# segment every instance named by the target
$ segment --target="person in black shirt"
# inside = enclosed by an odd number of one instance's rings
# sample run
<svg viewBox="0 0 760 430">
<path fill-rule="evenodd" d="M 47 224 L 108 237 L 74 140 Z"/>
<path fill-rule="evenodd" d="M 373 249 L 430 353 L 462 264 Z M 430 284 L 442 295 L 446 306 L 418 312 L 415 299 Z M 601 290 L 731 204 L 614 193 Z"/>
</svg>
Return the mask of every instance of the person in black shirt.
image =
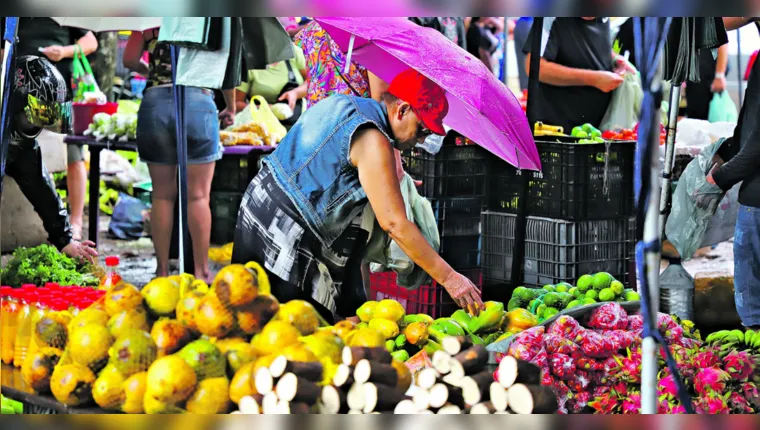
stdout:
<svg viewBox="0 0 760 430">
<path fill-rule="evenodd" d="M 467 48 L 468 52 L 483 62 L 490 71 L 493 67 L 491 57 L 498 47 L 499 41 L 494 32 L 499 31 L 503 31 L 503 20 L 495 17 L 473 17 L 467 31 Z"/>
<path fill-rule="evenodd" d="M 611 92 L 623 83 L 622 72 L 628 67 L 628 63 L 612 51 L 612 47 L 609 22 L 606 18 L 588 17 L 579 18 L 556 18 L 552 24 L 544 47 L 540 65 L 539 112 L 536 120 L 551 125 L 562 126 L 568 135 L 573 127 L 588 123 L 598 128 L 606 112 L 612 96 Z M 533 26 L 529 37 L 523 49 L 526 54 L 526 70 L 529 75 L 531 58 L 530 51 L 533 31 L 546 31 Z"/>
</svg>

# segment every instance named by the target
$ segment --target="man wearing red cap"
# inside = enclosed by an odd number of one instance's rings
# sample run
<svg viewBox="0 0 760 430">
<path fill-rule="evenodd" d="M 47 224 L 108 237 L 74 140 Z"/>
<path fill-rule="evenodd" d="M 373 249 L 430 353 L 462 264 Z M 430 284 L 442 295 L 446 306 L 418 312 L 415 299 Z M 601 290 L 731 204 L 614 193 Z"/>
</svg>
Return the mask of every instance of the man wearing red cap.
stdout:
<svg viewBox="0 0 760 430">
<path fill-rule="evenodd" d="M 371 205 L 379 225 L 414 262 L 445 288 L 459 305 L 475 314 L 483 306 L 477 289 L 469 279 L 453 270 L 431 247 L 415 224 L 407 219 L 395 163 L 394 149 L 408 150 L 423 142 L 431 134 L 445 135 L 443 120 L 449 110 L 444 89 L 411 68 L 399 74 L 391 83 L 382 101 L 343 95 L 335 95 L 321 101 L 305 112 L 272 154 L 264 160 L 262 168 L 245 193 L 239 214 L 232 260 L 236 263 L 255 261 L 261 263 L 269 274 L 273 293 L 281 302 L 296 299 L 310 300 L 327 318 L 333 315 L 351 316 L 366 297 L 362 281 L 352 276 L 356 271 L 350 270 L 361 263 L 369 234 L 361 225 L 362 214 L 367 204 Z"/>
</svg>

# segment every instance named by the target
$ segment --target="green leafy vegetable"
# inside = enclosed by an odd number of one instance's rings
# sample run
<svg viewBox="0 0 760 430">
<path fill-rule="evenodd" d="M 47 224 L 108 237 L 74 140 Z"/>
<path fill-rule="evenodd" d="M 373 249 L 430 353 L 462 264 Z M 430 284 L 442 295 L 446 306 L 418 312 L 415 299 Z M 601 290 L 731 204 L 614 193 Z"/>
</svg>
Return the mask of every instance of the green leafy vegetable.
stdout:
<svg viewBox="0 0 760 430">
<path fill-rule="evenodd" d="M 64 286 L 72 285 L 85 286 L 95 286 L 99 285 L 99 279 L 92 274 L 93 268 L 90 263 L 80 263 L 61 253 L 54 247 L 46 244 L 31 248 L 21 247 L 16 249 L 13 254 L 13 258 L 7 263 L 6 267 L 0 270 L 0 282 L 4 285 L 18 287 L 24 284 L 33 284 L 40 286 L 48 282 L 54 282 Z"/>
</svg>

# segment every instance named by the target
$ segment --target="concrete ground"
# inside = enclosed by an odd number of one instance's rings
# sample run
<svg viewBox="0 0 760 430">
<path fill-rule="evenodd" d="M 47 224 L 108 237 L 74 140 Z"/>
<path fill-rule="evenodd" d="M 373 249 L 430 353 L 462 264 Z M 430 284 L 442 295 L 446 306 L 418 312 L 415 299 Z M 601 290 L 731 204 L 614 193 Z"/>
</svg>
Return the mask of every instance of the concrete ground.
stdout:
<svg viewBox="0 0 760 430">
<path fill-rule="evenodd" d="M 717 245 L 715 249 L 706 248 L 698 251 L 696 256 L 690 260 L 682 263 L 683 267 L 693 276 L 701 272 L 726 272 L 734 275 L 733 241 L 731 240 Z M 662 271 L 666 268 L 668 263 L 664 261 L 662 265 Z"/>
</svg>

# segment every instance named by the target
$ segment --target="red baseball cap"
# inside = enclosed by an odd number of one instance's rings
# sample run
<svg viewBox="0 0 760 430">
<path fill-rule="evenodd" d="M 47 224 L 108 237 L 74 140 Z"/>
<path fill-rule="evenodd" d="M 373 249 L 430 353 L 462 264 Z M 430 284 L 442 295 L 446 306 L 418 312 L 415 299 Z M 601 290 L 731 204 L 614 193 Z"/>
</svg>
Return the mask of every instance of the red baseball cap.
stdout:
<svg viewBox="0 0 760 430">
<path fill-rule="evenodd" d="M 397 75 L 389 85 L 388 92 L 409 104 L 426 127 L 435 134 L 445 136 L 446 132 L 443 125 L 443 120 L 448 112 L 448 103 L 444 90 L 437 84 L 414 69 L 410 68 Z"/>
</svg>

